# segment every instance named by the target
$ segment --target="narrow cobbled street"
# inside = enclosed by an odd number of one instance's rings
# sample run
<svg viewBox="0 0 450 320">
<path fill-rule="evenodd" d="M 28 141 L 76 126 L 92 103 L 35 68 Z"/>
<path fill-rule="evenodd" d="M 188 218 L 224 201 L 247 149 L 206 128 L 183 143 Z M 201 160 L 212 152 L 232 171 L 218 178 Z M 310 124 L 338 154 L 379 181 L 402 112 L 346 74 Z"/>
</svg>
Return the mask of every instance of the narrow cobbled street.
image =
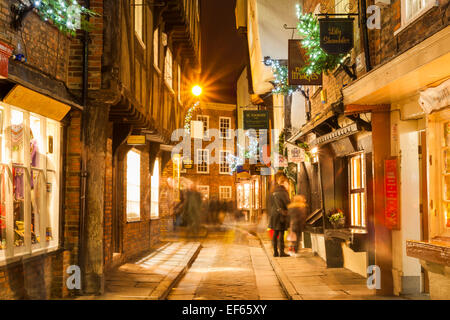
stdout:
<svg viewBox="0 0 450 320">
<path fill-rule="evenodd" d="M 168 297 L 169 300 L 286 300 L 286 298 L 269 261 L 258 239 L 249 233 L 240 229 L 228 227 L 221 230 L 211 230 L 202 243 L 202 248 L 196 260 L 178 284 L 172 290 Z"/>
</svg>

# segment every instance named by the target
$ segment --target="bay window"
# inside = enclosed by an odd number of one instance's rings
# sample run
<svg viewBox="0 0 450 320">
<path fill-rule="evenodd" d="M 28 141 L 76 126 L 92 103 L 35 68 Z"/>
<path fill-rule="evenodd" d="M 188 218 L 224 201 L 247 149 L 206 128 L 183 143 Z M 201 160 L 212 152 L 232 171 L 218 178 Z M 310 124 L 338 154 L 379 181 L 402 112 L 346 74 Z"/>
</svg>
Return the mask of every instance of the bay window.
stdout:
<svg viewBox="0 0 450 320">
<path fill-rule="evenodd" d="M 44 117 L 0 102 L 0 248 L 0 261 L 5 259 L 28 254 L 37 254 L 57 247 L 59 235 L 59 195 L 60 173 L 60 123 Z"/>
</svg>

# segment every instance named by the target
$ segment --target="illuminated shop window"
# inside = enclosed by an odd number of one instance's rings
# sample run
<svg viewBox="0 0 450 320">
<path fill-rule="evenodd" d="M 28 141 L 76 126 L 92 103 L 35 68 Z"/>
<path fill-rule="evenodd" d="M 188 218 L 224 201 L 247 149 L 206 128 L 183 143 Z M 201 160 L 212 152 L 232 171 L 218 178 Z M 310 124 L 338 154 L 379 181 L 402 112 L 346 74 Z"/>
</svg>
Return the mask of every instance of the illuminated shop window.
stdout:
<svg viewBox="0 0 450 320">
<path fill-rule="evenodd" d="M 197 188 L 200 193 L 202 196 L 202 200 L 204 201 L 208 201 L 210 196 L 209 197 L 210 191 L 210 190 L 209 186 L 203 185 L 199 185 Z"/>
<path fill-rule="evenodd" d="M 153 169 L 153 172 L 151 178 L 151 218 L 155 219 L 159 217 L 159 189 L 160 171 L 159 158 L 156 158 Z"/>
<path fill-rule="evenodd" d="M 0 104 L 0 231 L 0 261 L 25 254 L 45 252 L 58 247 L 59 216 L 60 150 L 60 124 L 50 119 L 4 104 Z"/>
<path fill-rule="evenodd" d="M 442 147 L 443 167 L 441 171 L 443 173 L 442 182 L 442 188 L 443 192 L 442 199 L 442 203 L 444 215 L 444 222 L 445 228 L 450 229 L 450 122 L 444 122 L 443 125 L 443 140 Z"/>
<path fill-rule="evenodd" d="M 251 184 L 249 183 L 242 183 L 237 185 L 237 199 L 238 207 L 239 209 L 250 210 Z"/>
<path fill-rule="evenodd" d="M 259 182 L 258 180 L 254 180 L 254 209 L 259 209 Z"/>
<path fill-rule="evenodd" d="M 126 189 L 127 187 L 127 221 L 136 221 L 140 220 L 140 194 L 141 196 L 140 187 L 140 153 L 135 150 L 130 150 L 127 154 L 126 164 L 127 168 L 127 175 L 126 179 L 127 183 Z"/>
<path fill-rule="evenodd" d="M 222 200 L 228 200 L 232 199 L 232 187 L 230 186 L 220 186 L 219 189 L 219 199 Z"/>
<path fill-rule="evenodd" d="M 365 206 L 365 175 L 364 154 L 360 154 L 350 158 L 350 202 L 351 224 L 352 226 L 361 227 L 366 227 Z"/>
</svg>

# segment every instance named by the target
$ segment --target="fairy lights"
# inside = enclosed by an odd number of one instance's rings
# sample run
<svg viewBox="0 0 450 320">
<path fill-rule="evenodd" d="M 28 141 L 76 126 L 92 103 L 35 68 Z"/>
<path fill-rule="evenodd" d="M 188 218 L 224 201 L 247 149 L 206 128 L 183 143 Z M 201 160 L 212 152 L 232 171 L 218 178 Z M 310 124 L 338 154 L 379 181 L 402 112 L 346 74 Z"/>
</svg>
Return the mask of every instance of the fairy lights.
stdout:
<svg viewBox="0 0 450 320">
<path fill-rule="evenodd" d="M 66 1 L 68 0 L 37 0 L 32 3 L 32 5 L 36 10 L 41 19 L 45 21 L 50 21 L 63 33 L 75 35 L 76 30 L 81 29 L 89 32 L 92 28 L 91 24 L 86 19 L 87 16 L 99 16 L 96 12 L 90 10 L 78 4 L 77 0 Z"/>
</svg>

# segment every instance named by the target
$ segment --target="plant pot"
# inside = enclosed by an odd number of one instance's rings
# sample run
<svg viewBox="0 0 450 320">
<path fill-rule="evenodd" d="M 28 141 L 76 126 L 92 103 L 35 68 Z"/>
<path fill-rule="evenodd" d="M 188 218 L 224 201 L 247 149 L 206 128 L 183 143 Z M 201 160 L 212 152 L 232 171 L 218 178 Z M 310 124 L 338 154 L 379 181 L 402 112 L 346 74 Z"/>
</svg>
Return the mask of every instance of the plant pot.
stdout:
<svg viewBox="0 0 450 320">
<path fill-rule="evenodd" d="M 335 229 L 344 228 L 345 224 L 345 220 L 343 219 L 341 219 L 337 221 L 330 222 L 333 228 Z"/>
</svg>

